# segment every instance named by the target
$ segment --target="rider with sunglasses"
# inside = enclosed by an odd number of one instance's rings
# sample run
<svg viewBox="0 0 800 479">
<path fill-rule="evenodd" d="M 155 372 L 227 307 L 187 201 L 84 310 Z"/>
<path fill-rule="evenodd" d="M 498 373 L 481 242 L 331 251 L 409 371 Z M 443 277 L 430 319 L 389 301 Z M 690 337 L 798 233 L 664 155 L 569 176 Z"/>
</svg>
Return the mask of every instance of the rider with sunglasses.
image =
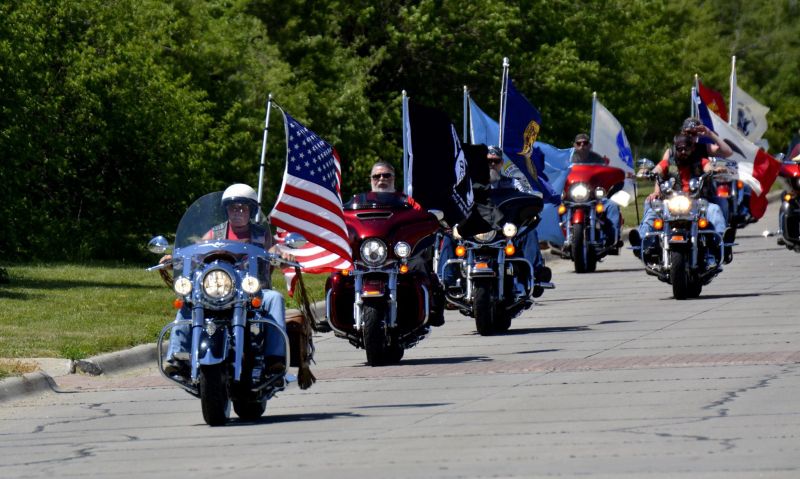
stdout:
<svg viewBox="0 0 800 479">
<path fill-rule="evenodd" d="M 632 230 L 629 239 L 634 249 L 634 254 L 639 257 L 638 246 L 644 246 L 646 255 L 654 245 L 655 237 L 647 238 L 646 234 L 654 230 L 653 222 L 655 218 L 655 213 L 649 203 L 661 195 L 659 183 L 671 177 L 676 179 L 676 187 L 688 192 L 690 180 L 715 169 L 709 159 L 703 154 L 697 154 L 698 146 L 691 135 L 682 133 L 674 137 L 671 152 L 668 158 L 658 163 L 652 171 L 660 179 L 655 184 L 654 190 L 647 198 L 645 202 L 645 209 L 642 220 L 638 230 Z M 706 212 L 706 216 L 716 232 L 724 238 L 724 242 L 731 242 L 730 234 L 726 229 L 727 225 L 722 211 L 719 206 L 711 201 L 715 194 L 713 190 L 704 186 L 703 196 L 709 200 Z M 729 263 L 732 257 L 730 251 L 725 252 L 725 261 Z M 724 166 L 719 166 L 716 171 L 726 170 Z M 642 238 L 646 239 L 642 245 Z"/>
</svg>

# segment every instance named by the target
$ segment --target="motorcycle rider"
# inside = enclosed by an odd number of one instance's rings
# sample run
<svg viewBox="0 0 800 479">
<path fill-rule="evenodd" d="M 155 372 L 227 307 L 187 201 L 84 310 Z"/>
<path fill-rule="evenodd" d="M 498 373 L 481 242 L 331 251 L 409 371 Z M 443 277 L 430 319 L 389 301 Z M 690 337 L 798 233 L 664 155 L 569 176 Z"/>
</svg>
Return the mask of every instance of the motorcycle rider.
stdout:
<svg viewBox="0 0 800 479">
<path fill-rule="evenodd" d="M 645 199 L 645 208 L 640 226 L 630 232 L 629 240 L 634 249 L 634 254 L 640 258 L 639 250 L 643 247 L 645 255 L 650 254 L 656 245 L 656 238 L 645 236 L 654 230 L 655 211 L 651 208 L 651 202 L 661 195 L 659 182 L 672 177 L 676 179 L 676 184 L 684 191 L 689 191 L 689 182 L 691 178 L 700 176 L 706 172 L 712 171 L 713 167 L 708 157 L 696 154 L 696 140 L 691 136 L 680 132 L 673 140 L 672 154 L 667 159 L 659 162 L 652 171 L 659 179 L 655 184 L 654 191 Z M 726 228 L 726 223 L 721 210 L 717 204 L 709 201 L 706 212 L 707 218 L 715 230 L 723 239 L 724 244 L 731 242 L 731 230 Z M 724 254 L 724 262 L 729 263 L 732 259 L 732 249 L 726 246 Z M 702 194 L 707 200 L 710 196 L 709 189 L 706 185 Z M 716 171 L 724 171 L 726 167 L 720 166 Z"/>
<path fill-rule="evenodd" d="M 227 221 L 215 226 L 203 236 L 201 240 L 224 239 L 245 242 L 260 246 L 271 252 L 277 252 L 272 243 L 270 230 L 253 222 L 259 208 L 257 193 L 253 188 L 245 184 L 239 183 L 230 186 L 222 193 L 221 204 L 226 213 Z M 191 328 L 189 324 L 184 323 L 176 325 L 172 330 L 166 355 L 167 365 L 164 371 L 169 375 L 184 371 L 189 367 L 188 360 L 191 347 Z M 285 359 L 286 353 L 284 337 L 280 334 L 274 333 L 266 335 L 265 348 L 265 355 L 268 373 L 279 373 L 285 370 Z M 283 297 L 279 292 L 269 289 L 261 289 L 262 304 L 260 308 L 266 316 L 275 321 L 285 333 L 285 306 Z M 176 313 L 176 322 L 191 317 L 191 310 L 186 305 Z M 264 271 L 261 284 L 269 284 L 270 271 Z M 160 263 L 172 262 L 172 255 L 166 255 L 160 259 Z"/>
<path fill-rule="evenodd" d="M 608 164 L 607 159 L 593 151 L 589 136 L 585 133 L 580 133 L 574 138 L 573 153 L 570 159 L 571 164 L 599 165 L 604 166 Z M 611 242 L 615 241 L 620 230 L 620 223 L 621 219 L 619 206 L 607 197 L 605 197 L 600 200 L 603 206 L 610 224 L 607 224 L 605 233 L 607 238 Z"/>
<path fill-rule="evenodd" d="M 437 275 L 433 273 L 431 249 L 426 247 L 419 253 L 412 256 L 409 260 L 408 265 L 410 270 L 423 272 L 429 276 L 432 290 L 428 324 L 438 327 L 444 325 L 444 294 L 442 285 Z M 395 183 L 395 169 L 390 163 L 383 161 L 377 161 L 370 170 L 371 193 L 392 193 L 402 198 L 404 202 L 409 202 L 408 196 L 396 190 Z M 420 206 L 414 203 L 409 203 L 418 210 Z"/>
<path fill-rule="evenodd" d="M 515 247 L 532 264 L 534 271 L 534 276 L 538 281 L 549 282 L 552 278 L 552 271 L 544 265 L 544 260 L 539 247 L 538 233 L 535 228 L 529 228 L 525 233 L 515 236 L 512 241 Z M 506 188 L 524 192 L 531 191 L 517 178 L 502 174 L 503 160 L 502 151 L 498 146 L 490 145 L 487 152 L 487 161 L 489 169 L 489 189 L 501 189 Z M 445 268 L 447 261 L 455 257 L 455 247 L 452 239 L 449 235 L 445 235 L 440 248 L 439 259 L 439 275 L 446 288 L 454 286 L 456 273 L 453 268 Z M 533 292 L 533 297 L 539 297 L 543 292 L 542 287 L 536 286 Z"/>
</svg>

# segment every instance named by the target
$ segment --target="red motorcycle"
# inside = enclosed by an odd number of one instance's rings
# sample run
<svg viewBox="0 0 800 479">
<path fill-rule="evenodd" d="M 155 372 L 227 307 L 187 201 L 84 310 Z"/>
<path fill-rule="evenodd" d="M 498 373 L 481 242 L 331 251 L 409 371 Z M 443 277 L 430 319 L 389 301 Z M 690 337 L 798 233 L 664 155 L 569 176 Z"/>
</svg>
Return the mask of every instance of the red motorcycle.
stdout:
<svg viewBox="0 0 800 479">
<path fill-rule="evenodd" d="M 597 262 L 607 255 L 617 255 L 621 244 L 622 217 L 618 218 L 620 227 L 615 230 L 607 215 L 604 199 L 619 191 L 623 187 L 625 175 L 621 169 L 598 164 L 574 164 L 571 168 L 565 183 L 562 202 L 558 209 L 565 241 L 560 251 L 554 248 L 555 253 L 573 261 L 576 273 L 595 272 Z M 616 208 L 613 214 L 619 214 Z"/>
<path fill-rule="evenodd" d="M 780 235 L 778 238 L 778 244 L 782 244 L 788 249 L 800 252 L 800 160 L 791 159 L 783 161 L 779 174 L 784 184 L 784 190 L 781 197 L 782 201 L 779 213 L 779 221 Z M 800 154 L 798 156 L 794 158 L 800 158 Z"/>
<path fill-rule="evenodd" d="M 402 359 L 405 350 L 414 346 L 429 333 L 432 324 L 431 307 L 434 294 L 440 294 L 440 287 L 430 268 L 431 248 L 440 223 L 434 214 L 416 209 L 406 202 L 404 196 L 393 193 L 365 193 L 355 197 L 343 207 L 353 253 L 353 269 L 332 274 L 326 284 L 326 311 L 329 324 L 337 337 L 346 338 L 354 347 L 366 349 L 367 364 L 375 366 L 397 363 Z M 441 310 L 437 319 L 441 320 Z"/>
</svg>

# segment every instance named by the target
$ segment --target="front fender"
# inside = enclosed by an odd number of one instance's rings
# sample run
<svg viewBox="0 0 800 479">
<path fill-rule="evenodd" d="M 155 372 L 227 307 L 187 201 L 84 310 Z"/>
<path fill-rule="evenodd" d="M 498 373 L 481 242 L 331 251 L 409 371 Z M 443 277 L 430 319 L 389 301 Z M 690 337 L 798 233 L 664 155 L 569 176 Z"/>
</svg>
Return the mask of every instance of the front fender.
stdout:
<svg viewBox="0 0 800 479">
<path fill-rule="evenodd" d="M 570 224 L 575 224 L 584 223 L 586 216 L 586 212 L 584 208 L 574 208 L 571 213 Z"/>
<path fill-rule="evenodd" d="M 200 329 L 200 339 L 197 352 L 198 365 L 212 365 L 221 363 L 226 359 L 229 345 L 229 335 L 226 327 L 218 327 L 213 335 L 209 335 L 205 329 Z"/>
</svg>

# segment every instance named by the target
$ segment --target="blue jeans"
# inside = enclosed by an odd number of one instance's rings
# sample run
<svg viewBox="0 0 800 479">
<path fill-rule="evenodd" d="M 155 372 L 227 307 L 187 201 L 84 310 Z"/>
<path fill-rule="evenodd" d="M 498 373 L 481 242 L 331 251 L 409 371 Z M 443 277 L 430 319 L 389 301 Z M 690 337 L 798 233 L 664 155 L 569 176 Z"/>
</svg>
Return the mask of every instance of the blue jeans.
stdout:
<svg viewBox="0 0 800 479">
<path fill-rule="evenodd" d="M 530 262 L 534 270 L 534 274 L 544 266 L 544 261 L 539 246 L 538 234 L 536 229 L 529 229 L 513 238 L 512 242 L 517 250 Z M 453 265 L 445 268 L 447 260 L 455 258 L 455 246 L 451 236 L 444 236 L 439 255 L 439 260 L 437 273 L 441 282 L 445 288 L 454 285 L 458 275 L 458 269 Z"/>
<path fill-rule="evenodd" d="M 283 296 L 274 290 L 261 290 L 263 302 L 260 309 L 268 318 L 274 320 L 285 333 L 285 308 Z M 168 360 L 176 353 L 189 353 L 191 349 L 191 324 L 185 323 L 176 326 L 172 329 L 166 356 Z M 266 334 L 265 349 L 265 356 L 286 356 L 286 345 L 283 335 L 274 330 L 271 326 L 264 325 Z M 185 319 L 191 319 L 191 310 L 185 306 L 177 312 L 175 322 Z"/>
<path fill-rule="evenodd" d="M 654 231 L 653 225 L 656 215 L 648 200 L 645 205 L 642 221 L 638 229 L 642 242 L 643 249 L 646 249 L 655 245 L 656 240 L 655 236 L 646 237 L 646 234 Z M 706 217 L 714 229 L 721 237 L 724 235 L 727 225 L 720 207 L 714 203 L 709 202 L 707 206 Z"/>
</svg>

